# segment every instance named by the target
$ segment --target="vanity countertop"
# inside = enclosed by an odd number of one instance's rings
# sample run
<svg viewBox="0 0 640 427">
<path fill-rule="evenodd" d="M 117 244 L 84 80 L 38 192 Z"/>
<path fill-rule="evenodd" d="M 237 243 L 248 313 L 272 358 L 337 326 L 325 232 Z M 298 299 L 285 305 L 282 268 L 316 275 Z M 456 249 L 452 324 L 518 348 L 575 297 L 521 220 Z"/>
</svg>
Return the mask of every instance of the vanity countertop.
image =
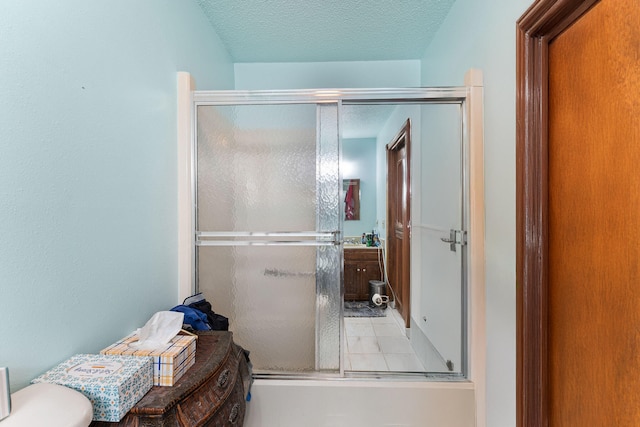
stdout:
<svg viewBox="0 0 640 427">
<path fill-rule="evenodd" d="M 369 249 L 376 250 L 380 247 L 368 246 L 365 244 L 349 244 L 345 243 L 344 245 L 344 249 L 347 250 L 363 250 Z"/>
</svg>

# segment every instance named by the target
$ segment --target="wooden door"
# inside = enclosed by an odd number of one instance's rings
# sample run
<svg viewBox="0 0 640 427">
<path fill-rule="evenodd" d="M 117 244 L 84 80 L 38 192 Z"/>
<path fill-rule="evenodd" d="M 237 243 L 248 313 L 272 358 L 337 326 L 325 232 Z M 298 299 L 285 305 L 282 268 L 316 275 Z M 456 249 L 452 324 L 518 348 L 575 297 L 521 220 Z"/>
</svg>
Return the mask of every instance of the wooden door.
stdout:
<svg viewBox="0 0 640 427">
<path fill-rule="evenodd" d="M 388 276 L 390 284 L 395 293 L 396 308 L 404 320 L 405 327 L 409 328 L 410 308 L 410 123 L 408 119 L 404 126 L 392 142 L 387 145 L 388 188 L 387 193 L 387 232 Z"/>
<path fill-rule="evenodd" d="M 519 83 L 518 118 L 518 273 L 518 426 L 640 426 L 640 243 L 640 97 L 640 6 L 636 0 L 566 1 L 558 6 L 558 1 L 544 0 L 536 3 L 519 21 L 518 79 Z"/>
</svg>

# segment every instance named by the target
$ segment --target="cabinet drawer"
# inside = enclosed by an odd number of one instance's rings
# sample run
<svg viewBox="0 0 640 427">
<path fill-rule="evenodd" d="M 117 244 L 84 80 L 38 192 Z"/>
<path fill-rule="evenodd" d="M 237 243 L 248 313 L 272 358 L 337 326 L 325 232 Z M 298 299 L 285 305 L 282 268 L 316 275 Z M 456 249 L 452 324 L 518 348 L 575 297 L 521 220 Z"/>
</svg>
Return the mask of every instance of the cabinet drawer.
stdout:
<svg viewBox="0 0 640 427">
<path fill-rule="evenodd" d="M 230 397 L 238 380 L 238 359 L 229 357 L 217 372 L 212 376 L 196 390 L 180 402 L 178 406 L 178 417 L 181 421 L 181 426 L 200 426 L 203 422 L 212 418 L 220 409 Z M 243 403 L 242 395 L 241 399 L 234 403 Z M 239 386 L 243 387 L 241 381 Z"/>
<path fill-rule="evenodd" d="M 377 262 L 379 254 L 378 255 L 379 250 L 376 248 L 372 248 L 368 249 L 344 249 L 344 258 L 345 262 L 350 261 L 373 261 Z M 383 255 L 380 253 L 380 257 Z"/>
<path fill-rule="evenodd" d="M 244 388 L 241 379 L 237 377 L 234 386 L 229 388 L 233 389 L 229 397 L 218 411 L 214 415 L 212 419 L 208 420 L 204 426 L 209 427 L 224 427 L 243 426 L 245 414 L 244 393 Z"/>
</svg>

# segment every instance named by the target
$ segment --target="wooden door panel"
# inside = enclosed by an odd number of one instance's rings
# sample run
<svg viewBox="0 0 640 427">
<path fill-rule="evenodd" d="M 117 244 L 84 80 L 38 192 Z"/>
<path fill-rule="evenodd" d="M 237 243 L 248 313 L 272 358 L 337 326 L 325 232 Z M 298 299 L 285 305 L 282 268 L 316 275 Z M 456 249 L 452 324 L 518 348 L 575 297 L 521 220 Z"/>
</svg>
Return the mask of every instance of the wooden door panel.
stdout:
<svg viewBox="0 0 640 427">
<path fill-rule="evenodd" d="M 344 272 L 345 294 L 344 299 L 347 301 L 369 301 L 369 280 L 383 280 L 383 270 L 382 266 L 378 260 L 379 255 L 377 247 L 370 249 L 349 249 L 344 251 Z"/>
<path fill-rule="evenodd" d="M 550 421 L 557 426 L 588 425 L 640 426 L 640 375 L 629 374 L 640 371 L 640 332 L 637 327 L 640 323 L 640 172 L 640 115 L 637 80 L 635 91 L 629 84 L 640 66 L 639 31 L 640 16 L 637 1 L 602 1 L 549 44 L 549 353 Z"/>
<path fill-rule="evenodd" d="M 387 219 L 389 226 L 387 240 L 388 264 L 388 273 L 389 281 L 395 293 L 396 308 L 403 318 L 407 328 L 409 327 L 410 307 L 410 201 L 409 189 L 410 185 L 410 123 L 408 119 L 398 134 L 387 147 L 388 184 Z"/>
<path fill-rule="evenodd" d="M 344 282 L 345 290 L 344 299 L 347 301 L 353 301 L 359 299 L 358 290 L 358 284 L 357 263 L 352 261 L 345 260 L 344 265 Z M 345 258 L 347 257 L 347 253 L 345 250 Z"/>
<path fill-rule="evenodd" d="M 548 426 L 639 426 L 640 418 L 640 336 L 636 326 L 640 323 L 640 245 L 640 175 L 637 170 L 640 159 L 640 29 L 640 9 L 636 0 L 567 0 L 560 3 L 554 0 L 538 0 L 518 22 L 518 183 L 517 187 L 518 367 L 518 425 L 527 427 Z"/>
</svg>

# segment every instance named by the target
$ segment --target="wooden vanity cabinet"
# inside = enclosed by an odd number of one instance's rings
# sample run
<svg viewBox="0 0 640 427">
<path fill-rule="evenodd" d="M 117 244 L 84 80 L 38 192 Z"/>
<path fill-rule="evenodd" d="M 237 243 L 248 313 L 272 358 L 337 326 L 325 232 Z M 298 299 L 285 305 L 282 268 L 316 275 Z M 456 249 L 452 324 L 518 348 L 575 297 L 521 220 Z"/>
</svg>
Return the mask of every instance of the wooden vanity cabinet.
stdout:
<svg viewBox="0 0 640 427">
<path fill-rule="evenodd" d="M 382 280 L 382 269 L 378 260 L 378 248 L 354 248 L 354 249 L 344 249 L 344 279 L 345 293 L 344 297 L 345 301 L 367 301 L 369 298 L 369 280 Z"/>
</svg>

